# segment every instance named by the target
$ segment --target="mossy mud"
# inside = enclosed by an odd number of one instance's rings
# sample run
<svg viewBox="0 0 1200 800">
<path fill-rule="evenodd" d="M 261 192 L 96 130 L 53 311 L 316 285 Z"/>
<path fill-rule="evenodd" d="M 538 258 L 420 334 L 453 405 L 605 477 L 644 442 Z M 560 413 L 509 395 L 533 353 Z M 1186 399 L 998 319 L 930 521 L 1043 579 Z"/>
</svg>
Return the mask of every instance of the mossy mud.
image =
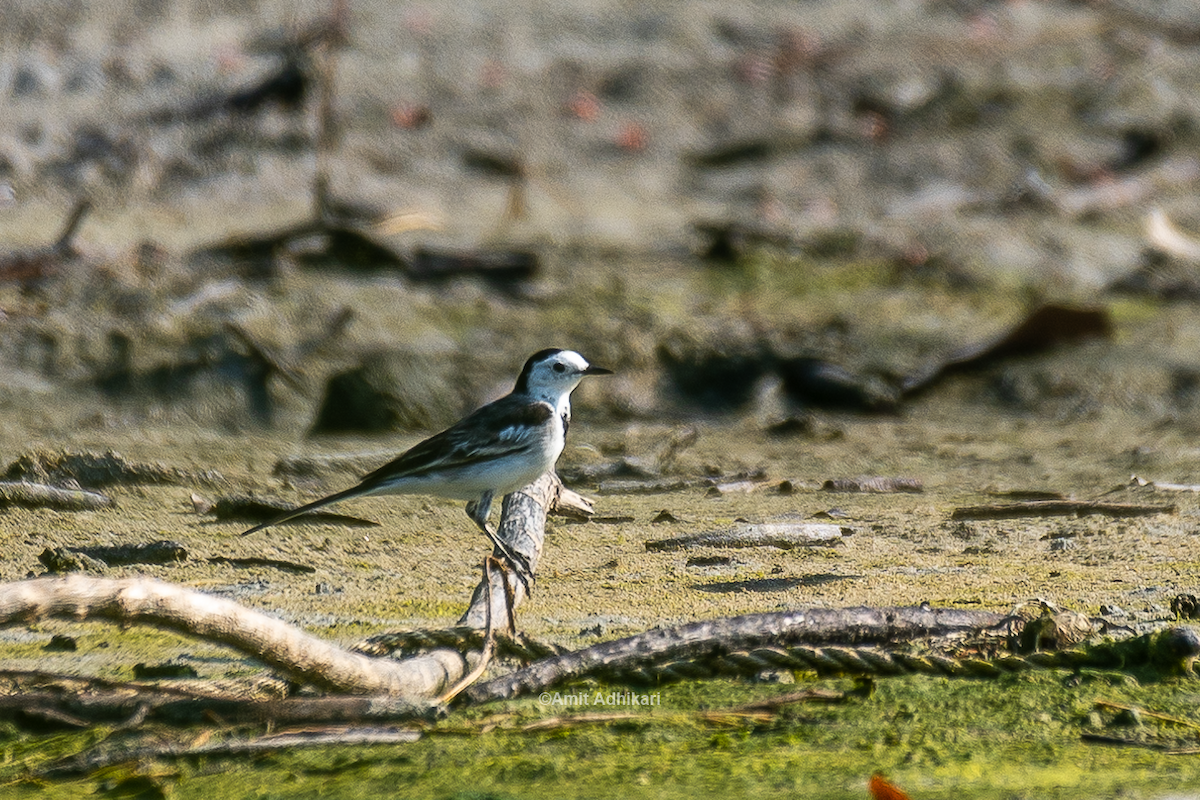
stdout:
<svg viewBox="0 0 1200 800">
<path fill-rule="evenodd" d="M 1200 761 L 1165 751 L 1196 746 L 1197 730 L 1134 715 L 1120 716 L 1097 708 L 1097 701 L 1136 706 L 1186 718 L 1194 717 L 1194 688 L 1172 681 L 1141 686 L 1115 675 L 1046 672 L 986 681 L 907 677 L 881 680 L 869 694 L 850 681 L 795 676 L 802 685 L 850 692 L 845 702 L 792 704 L 768 720 L 724 719 L 698 714 L 770 697 L 796 687 L 716 681 L 634 689 L 660 702 L 652 707 L 605 706 L 597 702 L 629 689 L 592 684 L 560 689 L 562 697 L 584 697 L 590 705 L 566 707 L 532 699 L 459 713 L 430 727 L 420 741 L 411 744 L 295 750 L 241 758 L 195 757 L 156 766 L 124 764 L 77 781 L 47 782 L 22 778 L 23 773 L 119 733 L 104 731 L 72 736 L 31 736 L 6 730 L 3 740 L 5 796 L 72 797 L 97 792 L 110 796 L 233 797 L 278 798 L 304 796 L 359 798 L 389 797 L 498 798 L 553 797 L 693 797 L 697 794 L 792 798 L 866 798 L 866 778 L 880 770 L 915 798 L 1043 798 L 1191 796 L 1180 790 L 1200 784 Z M 630 711 L 632 718 L 612 723 L 567 725 L 548 732 L 523 732 L 519 728 L 555 715 Z M 1086 734 L 1126 739 L 1132 744 L 1121 747 L 1083 743 Z"/>
<path fill-rule="evenodd" d="M 700 420 L 700 438 L 672 467 L 681 476 L 755 474 L 750 490 L 714 494 L 702 485 L 660 493 L 593 492 L 601 520 L 587 523 L 552 521 L 536 593 L 518 615 L 525 632 L 579 646 L 664 624 L 784 607 L 918 604 L 1005 610 L 1037 596 L 1094 616 L 1105 605 L 1123 610 L 1113 621 L 1146 629 L 1167 623 L 1170 597 L 1197 588 L 1192 546 L 1200 503 L 1194 495 L 1127 486 L 1130 470 L 1163 480 L 1188 481 L 1192 451 L 1186 432 L 1103 414 L 1059 423 L 958 412 L 936 402 L 895 418 L 824 417 L 816 437 L 781 438 L 764 433 L 757 421 Z M 414 744 L 333 748 L 119 767 L 66 783 L 30 780 L 31 771 L 100 740 L 104 734 L 40 735 L 7 729 L 0 778 L 14 796 L 149 788 L 175 797 L 408 796 L 451 797 L 672 797 L 724 791 L 751 796 L 862 798 L 870 773 L 881 769 L 915 798 L 1159 797 L 1200 786 L 1200 761 L 1161 750 L 1195 746 L 1196 731 L 1147 718 L 1122 720 L 1094 705 L 1100 699 L 1200 722 L 1194 709 L 1200 686 L 1192 677 L 1133 680 L 1115 675 L 1052 671 L 988 681 L 881 677 L 870 695 L 852 693 L 843 703 L 790 705 L 770 721 L 705 722 L 695 715 L 808 686 L 854 691 L 855 683 L 799 674 L 794 685 L 709 681 L 652 687 L 662 705 L 637 709 L 546 705 L 534 698 L 454 713 Z M 73 513 L 13 508 L 1 517 L 9 554 L 2 568 L 9 581 L 40 570 L 36 556 L 46 547 L 168 538 L 184 543 L 191 556 L 179 564 L 111 568 L 111 576 L 146 574 L 231 596 L 346 644 L 384 630 L 452 625 L 465 606 L 486 546 L 456 503 L 426 498 L 366 499 L 342 510 L 382 522 L 378 529 L 298 523 L 244 540 L 239 526 L 196 514 L 189 495 L 220 493 L 220 485 L 115 486 L 109 487 L 117 508 Z M 299 499 L 343 485 L 341 471 L 296 487 L 269 474 L 279 455 L 394 451 L 413 437 L 293 441 L 262 435 L 232 437 L 177 427 L 136 436 L 94 430 L 71 439 L 75 448 L 118 448 L 131 460 L 161 461 L 186 471 L 217 470 L 229 487 Z M 204 677 L 244 677 L 258 667 L 252 660 L 208 644 L 145 629 L 54 621 L 2 632 L 0 666 L 130 679 L 135 663 L 184 662 Z M 726 564 L 689 565 L 690 552 L 647 552 L 645 541 L 730 528 L 737 521 L 799 520 L 830 511 L 853 532 L 837 547 L 703 551 L 730 557 Z M 995 501 L 994 491 L 1032 488 L 1131 502 L 1176 503 L 1177 513 L 1119 520 L 1096 517 L 951 522 L 954 507 Z M 635 452 L 671 432 L 671 427 L 590 422 L 580 414 L 563 469 Z M 830 493 L 820 488 L 826 478 L 867 474 L 918 477 L 923 493 Z M 528 734 L 515 728 L 549 716 L 615 710 L 636 713 L 632 720 Z M 208 563 L 210 555 L 274 557 L 313 566 L 316 574 Z M 43 650 L 54 632 L 77 637 L 74 653 Z M 1121 747 L 1080 741 L 1088 733 L 1135 741 Z M 560 689 L 591 697 L 620 687 L 587 685 Z M 501 722 L 494 731 L 479 733 L 484 717 Z M 676 521 L 652 523 L 665 508 Z"/>
<path fill-rule="evenodd" d="M 888 415 L 862 415 L 797 408 L 771 375 L 770 359 L 819 356 L 883 380 L 994 334 L 1048 297 L 1044 289 L 987 284 L 967 292 L 897 274 L 883 264 L 758 256 L 718 273 L 673 259 L 575 262 L 565 254 L 525 299 L 500 298 L 469 282 L 437 290 L 287 271 L 266 284 L 236 283 L 222 307 L 172 322 L 167 297 L 202 290 L 193 277 L 174 276 L 144 321 L 131 367 L 135 381 L 187 353 L 196 330 L 218 329 L 228 316 L 282 353 L 345 305 L 358 315 L 348 337 L 300 359 L 299 382 L 270 382 L 271 423 L 248 414 L 245 390 L 216 372 L 170 395 L 109 397 L 97 389 L 93 372 L 103 358 L 104 302 L 88 317 L 69 305 L 19 323 L 57 345 L 51 362 L 26 362 L 3 389 L 11 407 L 0 421 L 0 448 L 5 464 L 36 450 L 120 451 L 129 462 L 161 462 L 176 482 L 105 485 L 115 508 L 70 512 L 11 507 L 0 513 L 4 581 L 40 572 L 44 549 L 174 539 L 190 552 L 179 564 L 110 567 L 108 576 L 145 574 L 234 598 L 345 644 L 389 629 L 451 626 L 464 610 L 486 546 L 456 502 L 421 497 L 369 498 L 336 509 L 380 522 L 377 529 L 301 522 L 241 538 L 242 524 L 198 513 L 193 499 L 250 493 L 298 502 L 338 489 L 420 438 L 417 431 L 354 437 L 308 436 L 325 378 L 385 346 L 442 366 L 425 374 L 427 395 L 471 406 L 506 389 L 525 355 L 549 344 L 575 347 L 619 375 L 581 387 L 561 471 L 598 502 L 594 522 L 551 521 L 535 595 L 518 613 L 523 631 L 576 647 L 672 623 L 782 608 L 929 604 L 1004 611 L 1037 597 L 1141 631 L 1170 623 L 1170 598 L 1197 591 L 1199 560 L 1193 555 L 1200 498 L 1190 491 L 1157 491 L 1132 479 L 1196 485 L 1195 347 L 1200 335 L 1193 308 L 1111 295 L 1062 299 L 1106 307 L 1116 333 L 955 375 Z M 12 792 L 43 790 L 70 796 L 131 777 L 181 797 L 360 796 L 403 793 L 415 796 L 668 796 L 724 791 L 754 796 L 865 797 L 868 775 L 882 769 L 915 797 L 1160 797 L 1200 788 L 1193 757 L 1081 742 L 1082 734 L 1111 727 L 1092 713 L 1099 698 L 1193 719 L 1197 685 L 1180 677 L 1133 686 L 1114 679 L 1048 673 L 992 682 L 885 677 L 874 694 L 834 706 L 795 706 L 770 722 L 715 729 L 691 715 L 782 691 L 781 686 L 706 682 L 662 687 L 662 705 L 631 721 L 545 733 L 429 734 L 418 743 L 196 760 L 122 768 L 64 784 L 28 779 L 47 760 L 82 749 L 103 735 L 47 736 L 9 732 L 1 776 Z M 0 632 L 0 666 L 129 679 L 136 664 L 179 661 L 206 678 L 245 677 L 259 665 L 221 648 L 151 631 L 55 621 Z M 836 547 L 648 552 L 645 542 L 729 529 L 741 523 L 804 522 L 816 514 L 850 530 Z M 1122 519 L 1099 516 L 955 521 L 952 510 L 1031 490 L 1116 502 L 1176 505 L 1174 513 Z M 707 365 L 752 362 L 765 352 L 767 365 L 709 407 L 681 389 L 680 375 Z M 885 494 L 825 492 L 825 480 L 860 476 L 913 479 L 924 491 Z M 452 715 L 438 729 L 464 728 L 481 716 L 514 712 L 513 725 L 562 711 L 525 700 Z M 312 573 L 208 561 L 212 556 L 276 559 L 313 568 Z M 632 491 L 628 479 L 648 466 L 670 490 Z M 55 633 L 77 637 L 74 652 L 43 650 Z M 308 457 L 313 469 L 275 469 Z M 353 471 L 329 456 L 355 454 Z M 846 687 L 800 675 L 800 684 Z M 714 493 L 705 481 L 734 485 Z"/>
</svg>

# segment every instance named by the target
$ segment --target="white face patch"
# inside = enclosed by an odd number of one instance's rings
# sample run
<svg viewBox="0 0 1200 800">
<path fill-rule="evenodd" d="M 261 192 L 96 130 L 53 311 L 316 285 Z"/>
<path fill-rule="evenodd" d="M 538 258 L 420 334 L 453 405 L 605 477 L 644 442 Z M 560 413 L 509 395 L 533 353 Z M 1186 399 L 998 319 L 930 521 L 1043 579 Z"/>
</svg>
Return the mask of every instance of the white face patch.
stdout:
<svg viewBox="0 0 1200 800">
<path fill-rule="evenodd" d="M 589 364 L 581 355 L 572 351 L 560 351 L 535 365 L 529 378 L 528 387 L 530 393 L 555 405 L 561 405 L 559 399 L 570 392 L 581 380 Z"/>
<path fill-rule="evenodd" d="M 562 363 L 566 365 L 569 371 L 578 373 L 587 369 L 589 365 L 587 361 L 579 354 L 573 351 L 562 351 L 556 355 L 554 361 Z"/>
</svg>

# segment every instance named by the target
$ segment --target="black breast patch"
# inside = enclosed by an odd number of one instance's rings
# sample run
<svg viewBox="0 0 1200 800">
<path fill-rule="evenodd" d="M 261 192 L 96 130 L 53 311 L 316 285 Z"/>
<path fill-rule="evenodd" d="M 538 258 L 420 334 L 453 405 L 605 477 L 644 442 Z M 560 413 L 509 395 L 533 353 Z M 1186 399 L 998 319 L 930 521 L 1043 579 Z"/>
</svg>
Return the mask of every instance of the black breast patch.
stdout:
<svg viewBox="0 0 1200 800">
<path fill-rule="evenodd" d="M 554 412 L 548 404 L 540 402 L 525 405 L 514 411 L 506 421 L 511 424 L 516 424 L 534 426 L 545 424 L 550 419 Z"/>
</svg>

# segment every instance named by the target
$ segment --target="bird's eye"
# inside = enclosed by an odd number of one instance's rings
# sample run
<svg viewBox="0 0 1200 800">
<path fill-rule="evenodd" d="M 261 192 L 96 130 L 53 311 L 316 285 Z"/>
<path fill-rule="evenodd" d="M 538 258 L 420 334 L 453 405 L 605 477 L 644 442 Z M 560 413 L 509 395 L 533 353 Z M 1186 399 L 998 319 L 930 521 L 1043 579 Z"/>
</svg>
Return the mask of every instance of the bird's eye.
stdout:
<svg viewBox="0 0 1200 800">
<path fill-rule="evenodd" d="M 560 363 L 555 363 L 552 369 L 557 373 L 563 373 L 566 368 L 564 364 Z"/>
</svg>

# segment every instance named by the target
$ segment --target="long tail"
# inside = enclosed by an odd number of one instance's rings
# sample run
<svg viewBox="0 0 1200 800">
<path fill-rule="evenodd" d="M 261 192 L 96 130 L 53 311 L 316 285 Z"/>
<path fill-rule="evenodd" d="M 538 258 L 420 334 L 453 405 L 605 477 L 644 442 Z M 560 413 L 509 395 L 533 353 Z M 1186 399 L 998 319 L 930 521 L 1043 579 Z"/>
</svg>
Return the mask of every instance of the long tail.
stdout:
<svg viewBox="0 0 1200 800">
<path fill-rule="evenodd" d="M 243 532 L 242 536 L 250 535 L 260 530 L 282 523 L 302 515 L 310 511 L 344 500 L 369 494 L 369 490 L 365 490 L 359 485 L 336 493 L 293 509 L 265 522 L 259 524 Z"/>
</svg>

